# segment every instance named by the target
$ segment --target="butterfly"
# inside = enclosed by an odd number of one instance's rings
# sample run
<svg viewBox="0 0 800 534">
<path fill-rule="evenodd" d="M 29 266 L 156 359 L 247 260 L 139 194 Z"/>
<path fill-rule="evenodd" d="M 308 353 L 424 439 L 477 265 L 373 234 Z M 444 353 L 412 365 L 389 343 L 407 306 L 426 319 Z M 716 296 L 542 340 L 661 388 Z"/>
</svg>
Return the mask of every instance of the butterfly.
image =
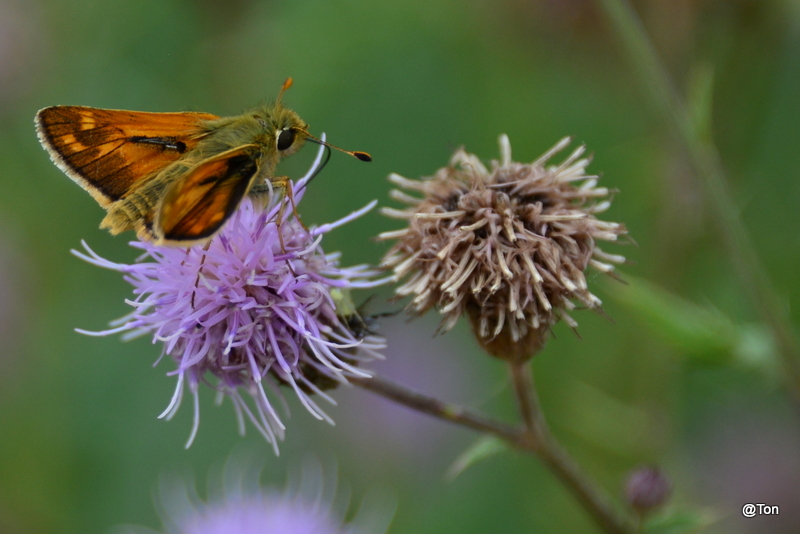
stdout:
<svg viewBox="0 0 800 534">
<path fill-rule="evenodd" d="M 291 183 L 287 177 L 275 176 L 275 169 L 280 161 L 298 151 L 307 140 L 347 153 L 363 161 L 371 161 L 371 156 L 365 152 L 347 151 L 316 138 L 308 132 L 308 126 L 295 112 L 282 105 L 282 94 L 293 84 L 290 77 L 284 84 L 276 101 L 253 109 L 239 116 L 222 117 L 200 112 L 158 113 L 102 109 L 79 106 L 56 106 L 44 108 L 37 113 L 35 122 L 39 140 L 57 166 L 90 194 L 108 212 L 100 225 L 115 235 L 126 230 L 135 230 L 139 239 L 161 245 L 186 246 L 208 242 L 233 214 L 246 194 L 259 197 L 276 187 L 285 190 L 291 202 Z"/>
</svg>

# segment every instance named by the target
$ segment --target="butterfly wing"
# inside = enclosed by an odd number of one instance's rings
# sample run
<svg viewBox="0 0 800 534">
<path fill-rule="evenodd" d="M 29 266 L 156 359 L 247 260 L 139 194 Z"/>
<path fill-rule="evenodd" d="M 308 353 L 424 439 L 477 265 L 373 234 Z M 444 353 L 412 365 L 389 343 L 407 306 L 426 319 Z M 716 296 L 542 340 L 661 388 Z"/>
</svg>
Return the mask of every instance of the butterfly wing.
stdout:
<svg viewBox="0 0 800 534">
<path fill-rule="evenodd" d="M 101 109 L 77 106 L 55 106 L 42 109 L 37 113 L 35 121 L 40 141 L 58 167 L 85 189 L 105 208 L 126 195 L 139 181 L 158 172 L 193 148 L 207 132 L 203 127 L 203 121 L 218 119 L 215 115 L 195 112 L 157 113 Z"/>
<path fill-rule="evenodd" d="M 184 175 L 167 190 L 157 209 L 153 229 L 157 241 L 161 244 L 190 244 L 202 241 L 214 235 L 233 213 L 249 190 L 259 170 L 260 156 L 257 145 L 243 145 L 201 162 Z"/>
</svg>

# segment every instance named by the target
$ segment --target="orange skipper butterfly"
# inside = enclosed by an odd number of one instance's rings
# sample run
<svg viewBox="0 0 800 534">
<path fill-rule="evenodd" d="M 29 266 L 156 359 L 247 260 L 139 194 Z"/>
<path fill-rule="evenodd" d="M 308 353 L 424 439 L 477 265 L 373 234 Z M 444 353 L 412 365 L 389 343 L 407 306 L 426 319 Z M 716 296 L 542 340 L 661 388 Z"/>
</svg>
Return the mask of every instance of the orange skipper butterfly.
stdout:
<svg viewBox="0 0 800 534">
<path fill-rule="evenodd" d="M 372 161 L 368 153 L 343 150 L 318 139 L 307 132 L 308 125 L 293 111 L 283 106 L 280 98 L 293 82 L 290 77 L 285 82 L 275 103 L 255 108 L 239 116 L 223 118 L 199 112 L 156 113 L 101 109 L 78 106 L 55 106 L 41 109 L 34 118 L 39 139 L 57 166 L 94 197 L 108 213 L 100 225 L 114 234 L 133 229 L 140 239 L 163 245 L 184 246 L 207 242 L 224 224 L 234 212 L 245 195 L 259 196 L 272 191 L 273 187 L 282 188 L 292 201 L 289 178 L 273 176 L 279 160 L 296 152 L 308 140 L 345 152 L 363 161 Z"/>
</svg>

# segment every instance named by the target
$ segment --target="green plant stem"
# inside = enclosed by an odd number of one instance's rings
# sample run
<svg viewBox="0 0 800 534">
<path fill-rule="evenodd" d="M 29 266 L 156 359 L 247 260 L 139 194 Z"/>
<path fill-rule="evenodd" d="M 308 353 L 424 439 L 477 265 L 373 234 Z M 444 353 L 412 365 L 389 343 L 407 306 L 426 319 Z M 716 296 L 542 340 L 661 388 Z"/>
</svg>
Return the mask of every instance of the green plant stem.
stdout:
<svg viewBox="0 0 800 534">
<path fill-rule="evenodd" d="M 518 393 L 525 396 L 524 403 L 530 414 L 531 426 L 520 429 L 469 410 L 458 405 L 442 401 L 414 391 L 379 376 L 368 378 L 349 378 L 351 383 L 417 411 L 500 438 L 518 449 L 536 454 L 573 493 L 579 501 L 601 527 L 609 534 L 633 534 L 637 531 L 632 521 L 619 514 L 607 494 L 592 480 L 586 476 L 568 454 L 550 434 L 537 407 L 529 367 L 524 365 L 518 370 L 527 373 L 527 377 L 519 374 L 520 384 L 528 384 Z M 512 379 L 516 371 L 512 371 Z"/>
<path fill-rule="evenodd" d="M 694 122 L 686 104 L 659 58 L 639 18 L 627 0 L 599 0 L 631 59 L 664 118 L 673 128 L 705 190 L 706 195 L 715 214 L 725 248 L 744 287 L 762 319 L 772 331 L 780 354 L 796 394 L 800 394 L 800 346 L 783 303 L 769 279 L 733 200 L 717 148 L 709 135 L 703 135 Z"/>
<path fill-rule="evenodd" d="M 509 362 L 509 369 L 514 390 L 521 418 L 526 429 L 534 435 L 539 435 L 545 426 L 539 407 L 537 394 L 533 384 L 532 374 L 528 369 L 528 362 Z"/>
</svg>

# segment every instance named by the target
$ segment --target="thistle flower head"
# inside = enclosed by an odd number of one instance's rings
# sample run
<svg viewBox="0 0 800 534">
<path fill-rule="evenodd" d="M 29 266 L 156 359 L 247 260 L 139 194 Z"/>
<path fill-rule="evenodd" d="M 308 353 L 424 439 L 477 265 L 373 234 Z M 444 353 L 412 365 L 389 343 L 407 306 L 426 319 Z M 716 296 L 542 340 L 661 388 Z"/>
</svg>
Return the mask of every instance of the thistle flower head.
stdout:
<svg viewBox="0 0 800 534">
<path fill-rule="evenodd" d="M 571 138 L 565 138 L 531 164 L 512 162 L 508 137 L 500 136 L 501 159 L 487 169 L 478 157 L 459 148 L 446 167 L 419 181 L 391 174 L 390 179 L 395 185 L 420 194 L 421 198 L 395 189 L 391 197 L 411 205 L 403 210 L 384 208 L 385 215 L 409 221 L 406 228 L 381 234 L 379 238 L 398 240 L 383 259 L 382 266 L 393 269 L 395 280 L 407 279 L 395 290 L 398 296 L 413 296 L 408 308 L 414 315 L 436 307 L 444 316 L 440 330 L 450 330 L 462 314 L 467 314 L 479 343 L 496 357 L 515 360 L 529 359 L 543 344 L 551 327 L 560 319 L 574 328 L 578 325 L 569 312 L 579 306 L 598 310 L 602 302 L 588 290 L 584 271 L 589 267 L 611 274 L 615 264 L 623 262 L 625 257 L 604 253 L 597 245 L 597 241 L 613 241 L 628 232 L 622 224 L 601 221 L 594 216 L 610 207 L 609 189 L 597 186 L 598 177 L 585 173 L 590 158 L 583 157 L 586 147 L 580 146 L 558 165 L 546 165 L 551 158 L 570 144 Z"/>
<path fill-rule="evenodd" d="M 135 310 L 113 324 L 114 328 L 90 335 L 124 334 L 127 338 L 151 334 L 154 343 L 162 344 L 162 353 L 173 360 L 178 368 L 168 373 L 178 378 L 173 398 L 161 417 L 169 419 L 176 413 L 187 386 L 194 398 L 194 423 L 187 448 L 196 435 L 199 421 L 198 387 L 202 382 L 217 390 L 219 402 L 225 395 L 233 401 L 241 433 L 247 418 L 276 449 L 285 427 L 267 394 L 283 403 L 278 384 L 291 387 L 312 416 L 332 422 L 311 396 L 312 392 L 336 404 L 323 390 L 347 380 L 347 376 L 370 376 L 358 366 L 361 362 L 378 357 L 384 341 L 371 335 L 358 340 L 340 319 L 330 290 L 372 286 L 375 272 L 364 266 L 340 268 L 337 254 L 325 254 L 319 245 L 324 233 L 363 214 L 371 205 L 336 222 L 307 231 L 293 216 L 291 207 L 280 210 L 285 197 L 262 210 L 247 198 L 219 234 L 206 245 L 184 249 L 158 246 L 137 240 L 130 244 L 144 253 L 132 264 L 120 264 L 101 258 L 84 243 L 86 253 L 72 252 L 92 264 L 121 272 L 134 289 L 135 298 L 128 302 Z M 295 202 L 300 201 L 305 183 L 301 179 L 296 187 Z"/>
<path fill-rule="evenodd" d="M 291 476 L 284 489 L 263 486 L 260 482 L 261 469 L 251 461 L 243 462 L 241 458 L 232 457 L 224 466 L 221 483 L 209 484 L 209 497 L 204 499 L 199 497 L 193 484 L 187 484 L 175 476 L 163 477 L 160 484 L 158 502 L 166 534 L 382 534 L 392 519 L 394 504 L 387 496 L 363 503 L 355 517 L 345 524 L 339 509 L 346 507 L 347 499 L 337 494 L 335 477 L 325 477 L 319 461 L 305 461 L 299 476 Z M 142 527 L 129 526 L 117 529 L 117 532 L 157 534 Z"/>
</svg>

